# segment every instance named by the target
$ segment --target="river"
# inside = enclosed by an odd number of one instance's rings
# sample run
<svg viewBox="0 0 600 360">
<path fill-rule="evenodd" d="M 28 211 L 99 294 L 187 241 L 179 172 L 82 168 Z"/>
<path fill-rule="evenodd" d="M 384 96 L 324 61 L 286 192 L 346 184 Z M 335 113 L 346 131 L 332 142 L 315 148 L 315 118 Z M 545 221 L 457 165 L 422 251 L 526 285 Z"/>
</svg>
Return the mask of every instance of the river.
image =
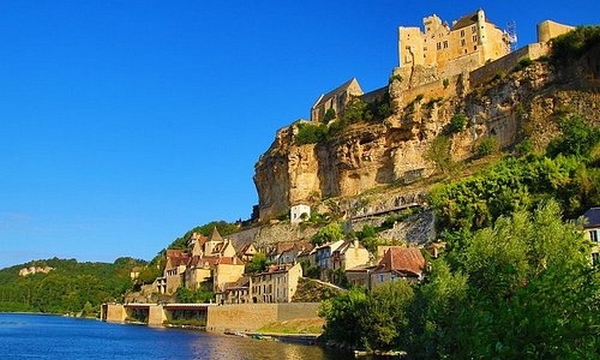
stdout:
<svg viewBox="0 0 600 360">
<path fill-rule="evenodd" d="M 309 359 L 313 360 L 344 359 L 351 359 L 351 356 L 319 347 L 214 334 L 200 331 L 158 328 L 139 325 L 123 325 L 106 323 L 95 320 L 43 315 L 0 313 L 0 359 L 151 359 L 213 359 L 218 360 L 241 359 L 275 359 L 290 360 Z"/>
</svg>

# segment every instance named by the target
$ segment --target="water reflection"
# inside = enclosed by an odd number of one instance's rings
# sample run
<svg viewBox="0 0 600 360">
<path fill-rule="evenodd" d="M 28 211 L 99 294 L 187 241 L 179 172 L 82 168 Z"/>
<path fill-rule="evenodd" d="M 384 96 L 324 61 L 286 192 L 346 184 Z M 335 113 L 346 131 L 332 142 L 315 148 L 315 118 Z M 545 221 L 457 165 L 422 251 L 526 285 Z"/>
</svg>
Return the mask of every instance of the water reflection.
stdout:
<svg viewBox="0 0 600 360">
<path fill-rule="evenodd" d="M 196 359 L 212 359 L 219 360 L 242 359 L 252 360 L 257 359 L 299 360 L 310 359 L 352 359 L 352 357 L 345 354 L 325 349 L 321 347 L 262 340 L 232 336 L 209 334 L 202 334 L 193 345 L 193 354 Z"/>
</svg>

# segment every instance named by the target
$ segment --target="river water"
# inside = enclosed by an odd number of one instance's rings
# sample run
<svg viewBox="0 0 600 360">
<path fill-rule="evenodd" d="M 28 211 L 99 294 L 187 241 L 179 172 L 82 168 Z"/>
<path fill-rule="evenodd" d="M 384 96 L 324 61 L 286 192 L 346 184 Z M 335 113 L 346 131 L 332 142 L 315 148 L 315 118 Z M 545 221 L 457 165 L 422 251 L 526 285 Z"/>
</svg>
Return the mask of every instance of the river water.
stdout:
<svg viewBox="0 0 600 360">
<path fill-rule="evenodd" d="M 309 359 L 313 360 L 338 359 L 351 359 L 349 355 L 324 349 L 320 347 L 213 334 L 199 331 L 157 328 L 138 325 L 123 325 L 106 323 L 98 321 L 46 315 L 0 313 L 0 359 L 187 359 L 213 359 L 217 360 L 242 359 L 279 359 L 286 360 Z"/>
</svg>

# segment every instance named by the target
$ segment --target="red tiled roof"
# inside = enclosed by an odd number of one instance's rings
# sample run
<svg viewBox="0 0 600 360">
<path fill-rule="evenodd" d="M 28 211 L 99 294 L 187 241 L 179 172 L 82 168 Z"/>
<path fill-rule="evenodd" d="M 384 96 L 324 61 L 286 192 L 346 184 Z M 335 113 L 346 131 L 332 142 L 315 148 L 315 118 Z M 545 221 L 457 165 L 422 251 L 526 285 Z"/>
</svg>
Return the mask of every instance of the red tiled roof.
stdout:
<svg viewBox="0 0 600 360">
<path fill-rule="evenodd" d="M 410 247 L 391 247 L 385 252 L 383 257 L 379 263 L 380 266 L 387 271 L 411 272 L 417 275 L 420 275 L 425 267 L 425 259 L 418 248 Z"/>
</svg>

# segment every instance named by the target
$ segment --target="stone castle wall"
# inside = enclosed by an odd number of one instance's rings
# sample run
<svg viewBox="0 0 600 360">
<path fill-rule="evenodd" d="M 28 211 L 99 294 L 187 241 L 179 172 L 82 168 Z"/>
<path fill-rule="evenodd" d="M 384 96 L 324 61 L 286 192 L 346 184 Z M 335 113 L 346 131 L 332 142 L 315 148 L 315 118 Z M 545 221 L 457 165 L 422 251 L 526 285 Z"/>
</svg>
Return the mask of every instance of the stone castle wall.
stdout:
<svg viewBox="0 0 600 360">
<path fill-rule="evenodd" d="M 543 56 L 549 54 L 549 48 L 547 44 L 537 43 L 530 44 L 488 64 L 485 66 L 475 70 L 470 73 L 470 83 L 472 88 L 486 84 L 498 74 L 502 72 L 506 73 L 510 72 L 521 59 L 528 58 L 532 60 L 538 59 Z"/>
</svg>

